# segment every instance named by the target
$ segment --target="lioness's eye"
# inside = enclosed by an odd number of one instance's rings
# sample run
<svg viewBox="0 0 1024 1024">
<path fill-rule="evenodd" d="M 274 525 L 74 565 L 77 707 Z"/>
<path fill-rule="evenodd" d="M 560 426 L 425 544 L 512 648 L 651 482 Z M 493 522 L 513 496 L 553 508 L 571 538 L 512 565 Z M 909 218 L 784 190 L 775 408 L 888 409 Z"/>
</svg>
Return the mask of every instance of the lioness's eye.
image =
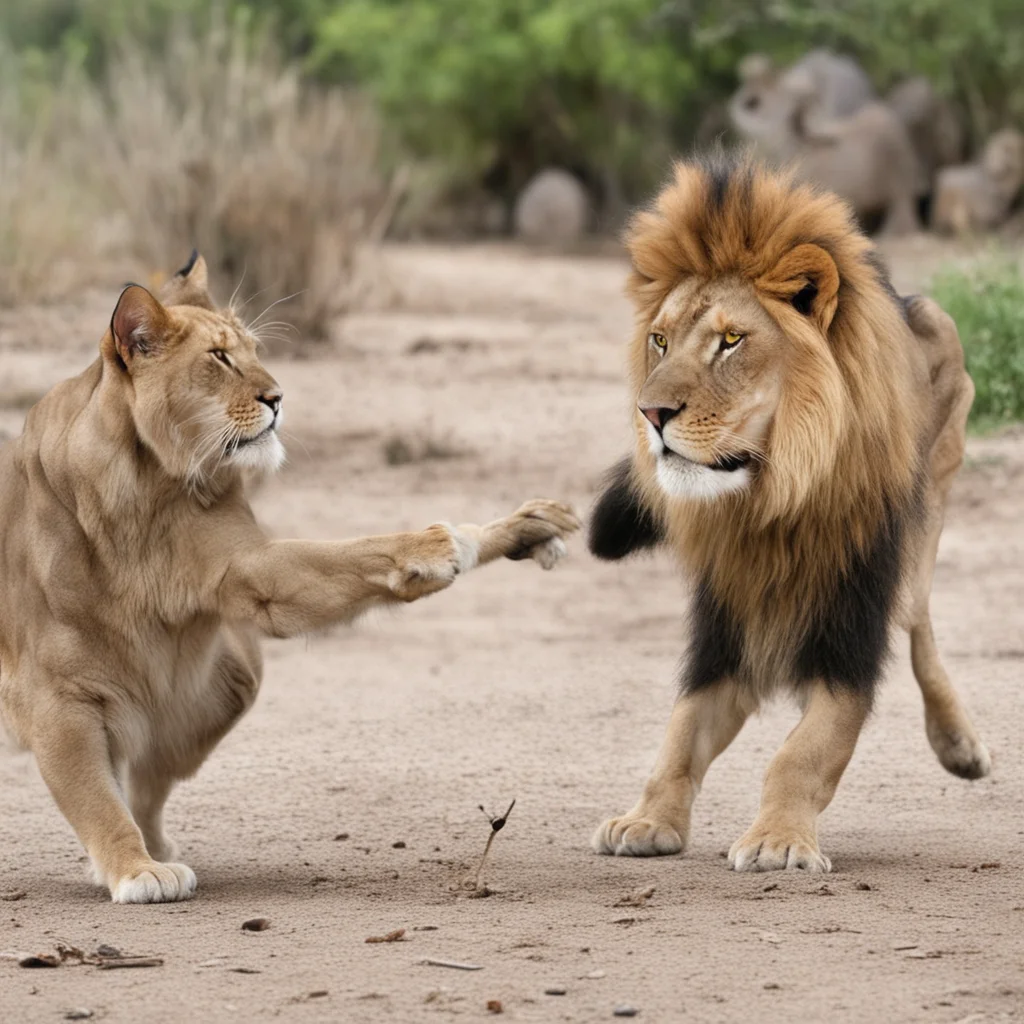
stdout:
<svg viewBox="0 0 1024 1024">
<path fill-rule="evenodd" d="M 664 351 L 667 347 L 667 339 L 662 335 L 658 333 L 650 333 L 648 341 L 660 350 Z"/>
<path fill-rule="evenodd" d="M 224 350 L 211 350 L 211 354 L 222 363 L 226 366 L 231 367 L 232 365 L 230 358 Z"/>
<path fill-rule="evenodd" d="M 734 331 L 726 331 L 722 336 L 721 349 L 727 349 L 732 348 L 739 344 L 743 339 L 746 336 Z"/>
</svg>

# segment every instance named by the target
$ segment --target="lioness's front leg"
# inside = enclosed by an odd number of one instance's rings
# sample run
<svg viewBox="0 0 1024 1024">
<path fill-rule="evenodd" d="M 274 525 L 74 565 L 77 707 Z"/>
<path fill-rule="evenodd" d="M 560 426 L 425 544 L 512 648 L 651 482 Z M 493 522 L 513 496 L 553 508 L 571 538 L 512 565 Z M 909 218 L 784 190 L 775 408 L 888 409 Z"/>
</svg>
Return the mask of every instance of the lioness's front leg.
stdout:
<svg viewBox="0 0 1024 1024">
<path fill-rule="evenodd" d="M 637 805 L 623 817 L 609 819 L 600 825 L 591 840 L 595 852 L 625 856 L 647 856 L 675 854 L 685 849 L 688 841 L 692 806 L 706 772 L 715 757 L 722 753 L 739 732 L 750 710 L 732 680 L 722 680 L 714 684 L 680 696 L 674 708 L 655 768 Z"/>
<path fill-rule="evenodd" d="M 219 589 L 220 609 L 225 618 L 253 621 L 263 631 L 278 638 L 298 635 L 350 620 L 375 604 L 412 601 L 448 587 L 460 573 L 501 556 L 518 557 L 541 545 L 551 545 L 578 528 L 579 522 L 571 509 L 559 503 L 537 500 L 508 517 L 484 526 L 436 524 L 423 531 L 377 536 L 342 542 L 274 541 L 233 557 Z"/>
<path fill-rule="evenodd" d="M 831 691 L 823 682 L 812 686 L 801 720 L 789 735 L 771 763 L 765 777 L 760 811 L 753 825 L 732 847 L 729 853 L 729 865 L 738 871 L 760 871 L 784 869 L 802 869 L 814 872 L 831 870 L 831 861 L 820 852 L 816 830 L 817 817 L 830 803 L 843 772 L 852 755 L 863 724 L 870 710 L 870 695 L 841 690 Z"/>
</svg>

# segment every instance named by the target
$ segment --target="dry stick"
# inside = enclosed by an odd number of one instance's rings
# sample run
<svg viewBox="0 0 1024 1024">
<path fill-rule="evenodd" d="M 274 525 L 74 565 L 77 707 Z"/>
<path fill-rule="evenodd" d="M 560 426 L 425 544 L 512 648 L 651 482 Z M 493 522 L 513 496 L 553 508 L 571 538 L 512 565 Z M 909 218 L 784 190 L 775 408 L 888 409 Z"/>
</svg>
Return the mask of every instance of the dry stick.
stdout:
<svg viewBox="0 0 1024 1024">
<path fill-rule="evenodd" d="M 424 965 L 435 966 L 455 969 L 469 971 L 475 971 L 483 969 L 481 965 L 468 964 L 451 961 L 427 958 L 420 962 Z"/>
<path fill-rule="evenodd" d="M 504 815 L 496 817 L 489 816 L 481 804 L 478 808 L 488 817 L 492 830 L 488 838 L 471 888 L 475 890 L 479 888 L 479 881 L 495 836 L 505 825 L 510 814 L 515 805 L 516 801 L 514 798 Z"/>
<path fill-rule="evenodd" d="M 155 967 L 164 965 L 164 959 L 157 957 L 122 957 L 120 958 L 102 958 L 95 964 L 99 969 L 104 970 L 123 968 L 130 968 Z"/>
</svg>

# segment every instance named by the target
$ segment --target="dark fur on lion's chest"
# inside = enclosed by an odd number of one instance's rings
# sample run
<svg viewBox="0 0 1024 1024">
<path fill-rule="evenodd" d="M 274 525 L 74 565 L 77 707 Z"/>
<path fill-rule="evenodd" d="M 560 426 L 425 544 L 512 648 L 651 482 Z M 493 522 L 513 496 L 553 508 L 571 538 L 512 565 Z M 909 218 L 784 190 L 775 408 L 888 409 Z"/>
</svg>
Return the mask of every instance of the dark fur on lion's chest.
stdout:
<svg viewBox="0 0 1024 1024">
<path fill-rule="evenodd" d="M 817 679 L 832 687 L 871 692 L 879 676 L 888 650 L 889 630 L 902 573 L 902 551 L 905 529 L 904 515 L 889 514 L 866 551 L 852 553 L 846 571 L 837 571 L 833 582 L 793 644 L 788 669 L 789 680 L 794 686 Z M 692 692 L 729 676 L 758 684 L 757 669 L 745 647 L 751 641 L 747 626 L 729 611 L 716 596 L 708 579 L 703 579 L 695 589 L 691 614 L 690 644 L 682 679 L 683 689 Z"/>
<path fill-rule="evenodd" d="M 788 642 L 784 666 L 759 664 L 759 652 L 779 645 L 754 634 L 774 621 L 781 632 L 787 626 L 768 613 L 756 623 L 746 623 L 716 594 L 709 574 L 698 581 L 691 606 L 690 642 L 681 680 L 685 692 L 693 692 L 729 677 L 762 689 L 772 689 L 781 668 L 790 686 L 821 679 L 827 686 L 870 693 L 879 677 L 888 649 L 890 628 L 905 564 L 904 547 L 920 512 L 919 492 L 899 506 L 890 502 L 871 543 L 860 551 L 851 548 L 845 566 L 837 565 L 831 583 L 806 599 L 815 603 Z M 592 516 L 589 547 L 596 556 L 613 561 L 662 542 L 663 533 L 633 488 L 628 461 L 616 466 Z M 767 592 L 762 599 L 767 606 L 803 585 L 796 577 L 776 582 L 776 597 Z"/>
</svg>

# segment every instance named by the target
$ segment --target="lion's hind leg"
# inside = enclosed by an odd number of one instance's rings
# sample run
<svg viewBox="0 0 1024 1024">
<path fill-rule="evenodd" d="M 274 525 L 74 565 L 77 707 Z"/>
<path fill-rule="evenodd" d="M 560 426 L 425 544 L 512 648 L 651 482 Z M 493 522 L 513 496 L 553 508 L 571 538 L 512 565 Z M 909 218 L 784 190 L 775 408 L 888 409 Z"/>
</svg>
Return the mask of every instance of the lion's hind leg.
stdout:
<svg viewBox="0 0 1024 1024">
<path fill-rule="evenodd" d="M 924 700 L 927 737 L 941 764 L 954 775 L 972 780 L 989 774 L 992 762 L 940 660 L 933 633 L 929 604 L 935 565 L 948 493 L 964 456 L 967 419 L 974 395 L 974 387 L 964 368 L 963 350 L 953 321 L 934 301 L 914 296 L 905 302 L 908 318 L 928 363 L 933 413 L 932 440 L 928 456 L 928 478 L 924 501 L 924 521 L 919 537 L 916 562 L 912 567 L 909 628 L 913 670 Z"/>
<path fill-rule="evenodd" d="M 941 507 L 930 515 L 913 584 L 910 632 L 912 667 L 924 700 L 926 731 L 929 742 L 943 767 L 956 776 L 967 779 L 977 779 L 988 775 L 991 769 L 991 759 L 941 662 L 935 641 L 929 609 L 929 598 L 937 550 L 942 527 Z"/>
</svg>

